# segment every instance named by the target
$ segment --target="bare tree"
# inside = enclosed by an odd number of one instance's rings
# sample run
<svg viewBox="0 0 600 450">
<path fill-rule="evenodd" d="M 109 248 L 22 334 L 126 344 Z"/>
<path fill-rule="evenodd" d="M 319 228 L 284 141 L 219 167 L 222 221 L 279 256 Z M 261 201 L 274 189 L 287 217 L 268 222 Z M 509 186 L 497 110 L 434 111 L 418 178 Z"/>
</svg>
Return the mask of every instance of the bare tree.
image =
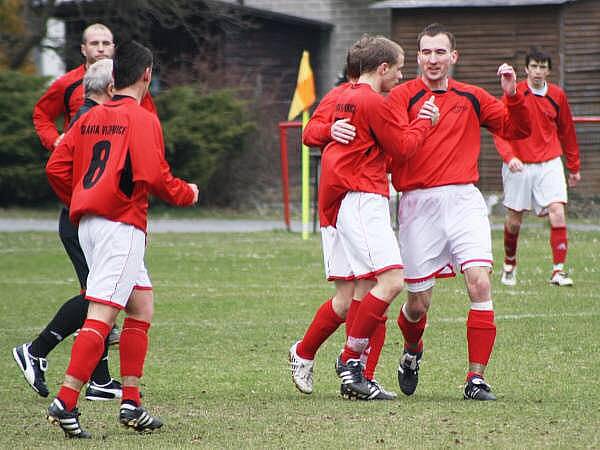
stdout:
<svg viewBox="0 0 600 450">
<path fill-rule="evenodd" d="M 101 22 L 116 30 L 122 39 L 136 38 L 148 43 L 157 37 L 152 35 L 156 28 L 178 33 L 181 39 L 194 54 L 202 53 L 207 45 L 211 46 L 218 31 L 226 32 L 231 28 L 235 28 L 251 26 L 236 5 L 220 1 L 210 0 L 72 0 L 68 1 L 46 0 L 3 0 L 0 4 L 0 51 L 4 54 L 7 66 L 12 69 L 19 69 L 27 63 L 30 52 L 37 47 L 49 48 L 58 52 L 59 56 L 63 57 L 62 49 L 49 43 L 42 45 L 47 34 L 47 22 L 52 17 L 64 17 L 69 24 L 77 24 L 78 28 L 92 22 Z M 14 26 L 6 26 L 11 21 Z"/>
</svg>

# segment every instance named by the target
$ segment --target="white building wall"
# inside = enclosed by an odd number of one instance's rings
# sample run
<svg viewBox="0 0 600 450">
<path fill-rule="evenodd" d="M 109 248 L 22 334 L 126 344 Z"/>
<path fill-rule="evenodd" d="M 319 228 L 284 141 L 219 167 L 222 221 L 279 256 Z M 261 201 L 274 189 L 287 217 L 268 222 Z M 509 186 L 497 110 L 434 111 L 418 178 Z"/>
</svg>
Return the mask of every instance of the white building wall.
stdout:
<svg viewBox="0 0 600 450">
<path fill-rule="evenodd" d="M 42 46 L 47 46 L 61 48 L 65 46 L 65 26 L 64 21 L 51 18 L 47 24 L 47 37 L 43 40 L 41 48 L 37 49 L 36 56 L 36 61 L 39 73 L 44 76 L 48 76 L 54 79 L 64 74 L 66 69 L 63 61 L 54 50 Z"/>
</svg>

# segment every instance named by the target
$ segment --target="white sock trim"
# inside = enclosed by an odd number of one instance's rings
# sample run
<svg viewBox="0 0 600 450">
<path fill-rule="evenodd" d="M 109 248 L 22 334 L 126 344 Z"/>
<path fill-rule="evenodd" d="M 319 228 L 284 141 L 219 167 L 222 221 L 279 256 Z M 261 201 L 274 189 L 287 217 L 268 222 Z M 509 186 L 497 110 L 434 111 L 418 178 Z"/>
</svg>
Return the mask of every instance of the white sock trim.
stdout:
<svg viewBox="0 0 600 450">
<path fill-rule="evenodd" d="M 493 304 L 492 300 L 487 300 L 489 301 L 477 302 L 471 302 L 471 307 L 470 305 L 471 310 L 484 311 L 493 311 Z"/>
</svg>

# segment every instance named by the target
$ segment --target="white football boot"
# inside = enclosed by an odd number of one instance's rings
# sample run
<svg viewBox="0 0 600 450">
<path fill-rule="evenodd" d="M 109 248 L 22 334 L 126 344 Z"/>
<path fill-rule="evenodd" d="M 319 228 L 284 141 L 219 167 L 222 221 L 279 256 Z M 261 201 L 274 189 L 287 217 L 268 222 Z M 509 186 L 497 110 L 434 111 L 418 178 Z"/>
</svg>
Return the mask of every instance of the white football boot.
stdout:
<svg viewBox="0 0 600 450">
<path fill-rule="evenodd" d="M 310 360 L 299 357 L 295 351 L 300 340 L 292 345 L 289 351 L 289 357 L 290 369 L 292 373 L 292 380 L 299 391 L 306 394 L 311 394 L 313 390 L 313 374 L 314 360 Z"/>
<path fill-rule="evenodd" d="M 501 280 L 502 284 L 508 286 L 515 286 L 516 284 L 516 266 L 508 264 L 504 264 L 503 269 Z"/>
</svg>

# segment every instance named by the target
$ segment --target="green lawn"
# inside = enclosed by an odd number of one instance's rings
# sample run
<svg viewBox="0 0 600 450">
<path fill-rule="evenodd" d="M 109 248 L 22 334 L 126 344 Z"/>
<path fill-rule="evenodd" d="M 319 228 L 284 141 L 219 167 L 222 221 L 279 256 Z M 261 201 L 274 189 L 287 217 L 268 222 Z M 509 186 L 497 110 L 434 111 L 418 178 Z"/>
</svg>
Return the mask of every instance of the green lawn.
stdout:
<svg viewBox="0 0 600 450">
<path fill-rule="evenodd" d="M 465 322 L 468 303 L 462 278 L 438 281 L 434 294 L 419 387 L 414 396 L 383 403 L 346 401 L 337 396 L 339 385 L 332 366 L 344 340 L 342 328 L 320 349 L 315 368 L 315 392 L 309 397 L 297 392 L 290 379 L 287 363 L 287 348 L 303 333 L 318 306 L 333 292 L 324 280 L 319 237 L 303 242 L 298 235 L 281 232 L 245 234 L 150 235 L 147 262 L 155 287 L 156 311 L 143 386 L 145 405 L 165 420 L 165 428 L 152 435 L 137 435 L 116 425 L 117 403 L 81 401 L 82 425 L 95 436 L 91 442 L 66 442 L 61 431 L 45 422 L 45 410 L 52 398 L 42 399 L 29 388 L 11 357 L 11 347 L 32 339 L 65 300 L 78 290 L 74 273 L 55 233 L 0 233 L 0 393 L 2 398 L 0 448 L 334 448 L 600 448 L 600 389 L 597 381 L 600 370 L 600 235 L 593 232 L 570 232 L 569 270 L 576 283 L 573 288 L 557 288 L 547 284 L 551 265 L 547 229 L 523 229 L 520 245 L 519 285 L 509 289 L 499 284 L 499 271 L 494 274 L 494 299 L 498 329 L 497 343 L 487 376 L 500 400 L 493 403 L 463 402 L 461 390 L 466 368 Z M 389 314 L 388 337 L 376 376 L 386 388 L 398 391 L 395 372 L 402 338 L 394 320 L 402 300 L 397 298 Z M 72 338 L 52 352 L 47 377 L 52 396 L 57 390 L 67 364 Z M 501 264 L 501 233 L 493 234 L 497 265 Z M 118 376 L 118 353 L 111 349 L 111 367 Z"/>
</svg>

